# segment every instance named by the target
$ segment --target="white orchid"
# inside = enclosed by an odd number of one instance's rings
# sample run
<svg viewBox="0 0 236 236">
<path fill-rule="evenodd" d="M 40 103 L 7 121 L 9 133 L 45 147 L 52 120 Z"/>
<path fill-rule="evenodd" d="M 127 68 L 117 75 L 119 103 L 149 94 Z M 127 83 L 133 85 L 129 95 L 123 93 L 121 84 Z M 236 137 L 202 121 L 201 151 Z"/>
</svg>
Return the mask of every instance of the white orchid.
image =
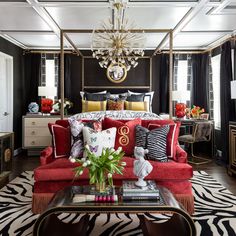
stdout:
<svg viewBox="0 0 236 236">
<path fill-rule="evenodd" d="M 87 167 L 87 162 L 84 162 L 82 165 L 83 167 Z"/>
<path fill-rule="evenodd" d="M 107 177 L 110 178 L 112 178 L 112 174 L 110 173 L 108 173 Z"/>
<path fill-rule="evenodd" d="M 110 154 L 108 157 L 109 160 L 112 160 L 113 158 L 112 154 L 111 156 Z"/>
<path fill-rule="evenodd" d="M 69 158 L 69 159 L 71 163 L 75 163 L 76 161 L 76 159 L 72 157 Z"/>
</svg>

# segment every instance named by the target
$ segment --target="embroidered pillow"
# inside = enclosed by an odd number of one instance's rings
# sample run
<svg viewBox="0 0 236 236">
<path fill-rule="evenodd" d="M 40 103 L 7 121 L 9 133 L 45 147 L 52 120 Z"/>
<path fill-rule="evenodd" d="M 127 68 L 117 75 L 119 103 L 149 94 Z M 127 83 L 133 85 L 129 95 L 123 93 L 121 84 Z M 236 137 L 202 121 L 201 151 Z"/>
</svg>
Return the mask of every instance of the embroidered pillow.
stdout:
<svg viewBox="0 0 236 236">
<path fill-rule="evenodd" d="M 147 155 L 148 159 L 152 160 L 156 160 L 162 162 L 167 162 L 168 160 L 166 152 L 166 141 L 167 135 L 169 131 L 169 127 L 168 125 L 157 128 L 151 131 L 150 131 L 146 128 L 138 125 L 137 127 L 136 125 L 136 146 L 142 147 L 146 149 L 147 147 L 148 151 L 149 151 Z"/>
<path fill-rule="evenodd" d="M 115 149 L 119 148 L 117 147 L 122 147 L 122 148 L 126 155 L 132 155 L 134 150 L 135 142 L 135 128 L 137 125 L 141 125 L 141 119 L 139 118 L 131 120 L 132 121 L 123 122 L 109 118 L 105 117 L 103 123 L 104 127 L 102 127 L 106 129 L 110 128 L 115 127 L 117 128 L 117 132 L 115 144 Z"/>
<path fill-rule="evenodd" d="M 106 107 L 107 101 L 88 101 L 82 100 L 82 112 L 86 112 L 99 111 L 105 111 L 106 109 Z"/>
<path fill-rule="evenodd" d="M 141 111 L 149 111 L 149 105 L 148 103 L 144 101 L 145 102 L 133 102 L 125 101 L 125 108 L 126 110 Z"/>
<path fill-rule="evenodd" d="M 55 158 L 68 157 L 70 156 L 71 144 L 71 137 L 70 128 L 68 127 L 66 128 L 62 126 L 55 124 L 53 124 L 49 123 L 48 126 L 50 131 L 52 135 L 52 144 L 54 152 L 54 156 Z"/>
<path fill-rule="evenodd" d="M 101 131 L 102 129 L 102 124 L 100 120 L 91 121 L 83 122 L 80 120 L 75 120 L 77 119 L 73 117 L 69 117 L 68 120 L 70 127 L 72 138 L 73 141 L 72 144 L 70 155 L 73 158 L 78 157 L 82 157 L 84 149 L 84 145 L 82 131 L 84 126 L 89 127 L 97 131 Z"/>
<path fill-rule="evenodd" d="M 117 129 L 113 127 L 113 128 L 108 129 L 101 131 L 96 131 L 88 127 L 83 127 L 83 131 L 84 145 L 89 145 L 90 151 L 94 153 L 96 156 L 100 156 L 102 152 L 103 148 L 114 148 L 116 136 L 116 131 Z"/>
<path fill-rule="evenodd" d="M 124 110 L 124 101 L 120 100 L 114 101 L 112 100 L 108 100 L 108 110 Z"/>
<path fill-rule="evenodd" d="M 161 126 L 168 125 L 169 125 L 169 132 L 167 136 L 167 147 L 166 145 L 167 154 L 168 158 L 170 158 L 174 160 L 178 160 L 176 158 L 176 146 L 177 148 L 179 134 L 180 128 L 181 123 L 179 122 L 174 123 L 174 122 L 170 124 L 169 120 L 160 120 L 159 119 L 158 124 L 149 123 L 148 128 L 150 130 L 155 129 Z"/>
</svg>

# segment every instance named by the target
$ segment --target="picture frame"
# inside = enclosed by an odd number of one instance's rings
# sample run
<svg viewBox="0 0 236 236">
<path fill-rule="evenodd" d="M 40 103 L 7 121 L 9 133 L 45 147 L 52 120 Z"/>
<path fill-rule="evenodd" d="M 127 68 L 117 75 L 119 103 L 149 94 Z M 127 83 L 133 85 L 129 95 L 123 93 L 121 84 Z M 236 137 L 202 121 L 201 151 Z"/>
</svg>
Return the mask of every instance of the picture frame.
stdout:
<svg viewBox="0 0 236 236">
<path fill-rule="evenodd" d="M 126 66 L 121 63 L 111 63 L 107 69 L 107 77 L 111 82 L 115 83 L 119 83 L 123 82 L 126 78 L 127 74 L 127 71 Z"/>
<path fill-rule="evenodd" d="M 209 113 L 203 113 L 200 115 L 200 119 L 207 120 L 209 120 Z"/>
</svg>

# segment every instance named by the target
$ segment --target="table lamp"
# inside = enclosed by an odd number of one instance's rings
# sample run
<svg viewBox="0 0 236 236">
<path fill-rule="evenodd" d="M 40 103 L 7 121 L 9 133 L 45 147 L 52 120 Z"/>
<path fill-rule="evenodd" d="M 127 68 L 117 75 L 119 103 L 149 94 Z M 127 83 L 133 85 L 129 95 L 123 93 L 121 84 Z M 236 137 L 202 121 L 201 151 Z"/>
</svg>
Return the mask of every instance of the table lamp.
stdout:
<svg viewBox="0 0 236 236">
<path fill-rule="evenodd" d="M 231 99 L 236 99 L 236 80 L 232 81 L 231 82 Z"/>
</svg>

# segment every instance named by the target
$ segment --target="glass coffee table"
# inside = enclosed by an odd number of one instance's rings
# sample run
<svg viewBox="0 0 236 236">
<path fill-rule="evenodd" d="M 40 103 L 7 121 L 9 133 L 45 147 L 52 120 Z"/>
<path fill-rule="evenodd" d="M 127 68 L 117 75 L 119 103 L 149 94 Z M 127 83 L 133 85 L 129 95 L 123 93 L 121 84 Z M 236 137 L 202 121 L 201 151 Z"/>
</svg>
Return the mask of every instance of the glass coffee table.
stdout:
<svg viewBox="0 0 236 236">
<path fill-rule="evenodd" d="M 167 235 L 196 236 L 196 230 L 194 222 L 190 215 L 185 210 L 177 201 L 169 190 L 163 187 L 159 186 L 160 198 L 155 201 L 122 201 L 122 192 L 120 187 L 115 187 L 115 191 L 118 196 L 118 202 L 82 202 L 78 203 L 73 201 L 74 194 L 78 192 L 78 188 L 88 188 L 88 186 L 84 187 L 80 186 L 70 186 L 57 192 L 48 206 L 47 210 L 42 213 L 38 218 L 35 223 L 33 231 L 33 236 L 50 235 L 56 231 L 60 232 L 66 232 L 66 235 L 85 235 L 89 220 L 88 214 L 99 213 L 124 213 L 137 214 L 140 221 L 140 225 L 144 235 L 162 235 L 169 236 Z M 59 220 L 56 215 L 61 214 L 62 213 L 70 213 L 85 214 L 85 216 L 81 218 L 80 222 L 74 224 L 66 223 Z M 142 215 L 146 213 L 170 213 L 172 216 L 167 221 L 160 223 L 154 223 Z"/>
</svg>

